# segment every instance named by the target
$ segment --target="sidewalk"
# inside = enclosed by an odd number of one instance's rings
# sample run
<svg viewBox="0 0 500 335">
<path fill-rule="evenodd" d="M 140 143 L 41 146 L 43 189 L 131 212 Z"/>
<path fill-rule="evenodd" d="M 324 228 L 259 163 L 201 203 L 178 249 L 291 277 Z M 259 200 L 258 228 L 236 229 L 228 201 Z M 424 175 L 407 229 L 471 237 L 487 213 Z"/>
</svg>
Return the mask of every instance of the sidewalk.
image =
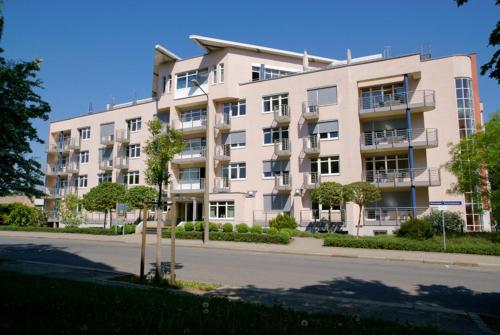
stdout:
<svg viewBox="0 0 500 335">
<path fill-rule="evenodd" d="M 301 238 L 295 237 L 289 245 L 217 241 L 211 241 L 205 246 L 201 240 L 176 240 L 176 245 L 182 247 L 189 247 L 210 248 L 237 251 L 246 251 L 268 253 L 294 254 L 305 256 L 323 256 L 382 260 L 405 261 L 463 266 L 480 266 L 500 268 L 500 257 L 495 256 L 426 252 L 372 249 L 326 247 L 322 246 L 323 240 L 314 238 Z M 122 236 L 91 235 L 81 234 L 55 233 L 32 232 L 0 231 L 0 237 L 17 237 L 65 239 L 139 244 L 142 236 L 133 234 Z M 156 235 L 147 235 L 147 244 L 154 244 L 156 240 Z M 162 239 L 162 245 L 170 245 L 170 239 Z"/>
</svg>

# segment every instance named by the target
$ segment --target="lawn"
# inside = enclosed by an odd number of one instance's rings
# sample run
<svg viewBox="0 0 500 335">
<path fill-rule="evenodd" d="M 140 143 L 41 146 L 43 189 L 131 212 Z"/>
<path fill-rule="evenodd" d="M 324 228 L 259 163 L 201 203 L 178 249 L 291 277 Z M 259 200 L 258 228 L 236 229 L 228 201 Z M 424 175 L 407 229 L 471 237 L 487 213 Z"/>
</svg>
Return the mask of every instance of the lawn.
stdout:
<svg viewBox="0 0 500 335">
<path fill-rule="evenodd" d="M 290 311 L 279 306 L 269 307 L 239 302 L 233 302 L 219 298 L 205 298 L 196 295 L 176 294 L 160 289 L 138 289 L 38 277 L 24 275 L 0 271 L 0 333 L 6 334 L 135 334 L 309 334 L 445 334 L 433 328 L 404 325 L 383 321 L 350 317 Z"/>
</svg>

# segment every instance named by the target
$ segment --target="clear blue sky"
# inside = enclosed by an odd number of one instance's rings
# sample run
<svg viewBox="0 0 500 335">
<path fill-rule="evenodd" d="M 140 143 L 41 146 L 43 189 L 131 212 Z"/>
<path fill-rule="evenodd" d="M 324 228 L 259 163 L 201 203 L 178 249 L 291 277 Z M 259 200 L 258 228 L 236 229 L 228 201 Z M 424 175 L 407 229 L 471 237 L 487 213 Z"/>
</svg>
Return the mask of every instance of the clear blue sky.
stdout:
<svg viewBox="0 0 500 335">
<path fill-rule="evenodd" d="M 287 1 L 240 1 L 236 0 L 224 1 L 112 0 L 4 0 L 5 29 L 2 44 L 7 58 L 18 60 L 42 58 L 44 62 L 40 77 L 44 82 L 45 89 L 42 94 L 52 107 L 50 121 L 86 113 L 91 101 L 95 111 L 102 110 L 111 97 L 118 103 L 149 96 L 151 89 L 154 44 L 160 43 L 183 58 L 195 56 L 203 52 L 187 38 L 190 33 L 301 52 L 306 48 L 310 54 L 345 59 L 346 49 L 351 47 L 354 57 L 381 52 L 386 45 L 392 46 L 392 56 L 419 51 L 422 45 L 430 45 L 433 56 L 474 52 L 478 54 L 479 64 L 485 63 L 493 53 L 493 48 L 487 48 L 488 37 L 500 15 L 500 6 L 494 6 L 494 0 L 472 0 L 465 6 L 458 8 L 453 0 L 421 0 L 403 1 L 399 0 Z M 500 88 L 494 80 L 481 76 L 479 84 L 481 97 L 488 113 L 500 108 Z M 35 124 L 43 140 L 47 138 L 48 122 L 37 121 Z M 33 144 L 33 154 L 45 162 L 44 145 Z"/>
</svg>

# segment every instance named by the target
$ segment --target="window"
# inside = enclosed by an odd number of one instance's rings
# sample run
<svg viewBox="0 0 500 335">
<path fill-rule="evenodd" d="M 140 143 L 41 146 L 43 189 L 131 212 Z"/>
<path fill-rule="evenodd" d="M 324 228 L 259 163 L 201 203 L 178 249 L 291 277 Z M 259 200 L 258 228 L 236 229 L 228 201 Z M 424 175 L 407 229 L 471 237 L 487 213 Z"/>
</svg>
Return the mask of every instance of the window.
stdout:
<svg viewBox="0 0 500 335">
<path fill-rule="evenodd" d="M 86 128 L 82 128 L 78 129 L 79 135 L 79 136 L 81 140 L 90 139 L 90 127 L 84 127 Z"/>
<path fill-rule="evenodd" d="M 309 134 L 312 135 L 319 135 L 320 140 L 321 139 L 338 139 L 339 135 L 339 132 L 338 121 L 334 120 L 336 121 L 331 121 L 321 122 L 314 124 L 310 124 L 308 125 L 309 129 Z"/>
<path fill-rule="evenodd" d="M 246 131 L 240 131 L 236 132 L 233 132 L 228 134 L 224 134 L 222 137 L 221 144 L 224 145 L 230 145 L 232 149 L 233 148 L 242 148 L 246 146 Z"/>
<path fill-rule="evenodd" d="M 138 185 L 139 183 L 139 171 L 130 171 L 124 174 L 124 184 L 129 185 Z"/>
<path fill-rule="evenodd" d="M 211 84 L 213 85 L 217 83 L 217 67 L 215 66 L 214 65 L 211 69 Z"/>
<path fill-rule="evenodd" d="M 79 163 L 81 164 L 85 164 L 89 162 L 89 151 L 81 151 L 79 154 Z"/>
<path fill-rule="evenodd" d="M 403 83 L 396 83 L 392 84 L 386 84 L 386 85 L 362 88 L 361 93 L 361 104 L 363 109 L 367 109 L 374 108 L 383 107 L 389 104 L 391 105 L 395 103 L 406 103 L 406 98 Z"/>
<path fill-rule="evenodd" d="M 200 69 L 198 70 L 190 71 L 185 73 L 177 74 L 177 84 L 176 89 L 180 89 L 189 88 L 195 87 L 195 86 L 192 82 L 192 80 L 197 80 L 200 85 L 206 84 L 208 79 L 208 69 Z"/>
<path fill-rule="evenodd" d="M 129 149 L 129 157 L 132 158 L 136 158 L 140 157 L 140 144 L 133 144 L 128 147 Z"/>
<path fill-rule="evenodd" d="M 241 180 L 246 179 L 246 163 L 230 163 L 232 164 L 227 164 L 223 165 L 222 170 L 222 177 L 224 178 L 228 178 L 234 180 Z"/>
<path fill-rule="evenodd" d="M 142 123 L 141 118 L 134 118 L 136 119 L 131 119 L 126 121 L 127 123 L 127 129 L 132 132 L 135 132 L 141 130 Z"/>
<path fill-rule="evenodd" d="M 332 105 L 337 103 L 337 86 L 329 86 L 331 87 L 326 87 L 314 89 L 307 90 L 308 96 L 308 104 L 312 106 Z"/>
<path fill-rule="evenodd" d="M 291 212 L 291 202 L 290 195 L 282 194 L 263 194 L 264 206 L 264 210 L 267 212 L 271 212 L 275 211 L 282 212 Z"/>
<path fill-rule="evenodd" d="M 166 76 L 162 76 L 162 94 L 164 94 L 166 90 L 167 82 Z"/>
<path fill-rule="evenodd" d="M 224 64 L 222 63 L 220 64 L 219 65 L 219 76 L 220 74 L 219 79 L 220 77 L 219 81 L 220 83 L 224 83 L 225 76 L 224 69 Z"/>
<path fill-rule="evenodd" d="M 278 142 L 280 142 L 284 139 L 288 139 L 288 127 L 276 127 L 274 128 L 266 128 L 263 130 L 264 140 L 264 144 L 270 144 Z"/>
<path fill-rule="evenodd" d="M 213 219 L 234 219 L 234 215 L 235 209 L 234 201 L 220 201 L 216 202 L 210 202 L 210 218 Z"/>
<path fill-rule="evenodd" d="M 79 177 L 78 175 L 77 184 L 78 182 L 77 186 L 80 188 L 87 188 L 88 184 L 88 176 L 86 175 L 80 175 Z"/>
<path fill-rule="evenodd" d="M 472 80 L 469 78 L 455 78 L 456 89 L 456 93 L 458 113 L 459 127 L 460 137 L 463 138 L 475 132 L 475 122 L 472 89 Z"/>
<path fill-rule="evenodd" d="M 397 155 L 393 155 L 370 157 L 365 157 L 365 165 L 366 171 L 375 171 L 379 172 L 381 171 L 386 172 L 396 170 L 409 170 L 409 162 L 407 154 L 401 154 Z M 366 176 L 373 176 L 373 174 L 369 174 Z"/>
<path fill-rule="evenodd" d="M 316 172 L 322 175 L 339 175 L 339 156 L 332 156 L 330 157 L 320 157 L 315 159 L 311 159 L 311 172 Z"/>
<path fill-rule="evenodd" d="M 259 81 L 260 79 L 260 67 L 258 66 L 252 66 L 252 81 Z"/>
<path fill-rule="evenodd" d="M 98 184 L 100 184 L 106 182 L 112 182 L 112 174 L 110 173 L 101 173 L 103 174 L 98 174 Z"/>
<path fill-rule="evenodd" d="M 182 181 L 187 181 L 200 180 L 200 178 L 204 178 L 205 174 L 205 169 L 203 168 L 182 168 L 184 169 L 180 169 L 180 178 L 178 178 Z"/>
<path fill-rule="evenodd" d="M 276 109 L 283 105 L 288 105 L 288 94 L 280 94 L 282 95 L 277 95 L 265 97 L 263 99 L 263 110 L 265 113 L 272 112 Z"/>
<path fill-rule="evenodd" d="M 293 74 L 294 72 L 282 70 L 275 69 L 269 68 L 265 68 L 264 71 L 264 79 L 270 79 L 277 78 L 288 75 Z"/>
<path fill-rule="evenodd" d="M 181 121 L 184 122 L 189 122 L 193 121 L 206 120 L 206 111 L 205 107 L 200 109 L 196 109 L 185 111 L 181 113 Z"/>
<path fill-rule="evenodd" d="M 243 99 L 233 103 L 225 103 L 223 107 L 223 111 L 224 115 L 230 115 L 231 117 L 235 117 L 242 116 L 246 115 L 246 100 Z"/>
<path fill-rule="evenodd" d="M 263 161 L 263 177 L 266 178 L 273 178 L 271 177 L 287 174 L 289 173 L 289 161 L 287 160 L 266 160 L 268 161 Z"/>
</svg>

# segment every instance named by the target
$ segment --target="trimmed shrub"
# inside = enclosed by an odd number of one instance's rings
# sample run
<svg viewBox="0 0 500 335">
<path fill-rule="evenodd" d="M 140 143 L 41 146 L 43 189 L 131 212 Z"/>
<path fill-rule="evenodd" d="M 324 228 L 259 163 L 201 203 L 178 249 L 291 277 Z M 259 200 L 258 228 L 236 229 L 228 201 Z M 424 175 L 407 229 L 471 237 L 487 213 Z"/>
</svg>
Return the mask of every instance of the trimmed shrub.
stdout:
<svg viewBox="0 0 500 335">
<path fill-rule="evenodd" d="M 47 226 L 47 218 L 45 213 L 33 207 L 17 203 L 10 205 L 11 210 L 9 214 L 4 216 L 5 222 L 7 225 L 11 225 L 23 227 L 30 226 L 36 227 Z"/>
<path fill-rule="evenodd" d="M 230 223 L 224 223 L 222 229 L 222 231 L 227 233 L 229 232 L 233 232 L 234 228 L 232 224 Z"/>
<path fill-rule="evenodd" d="M 250 229 L 250 232 L 254 234 L 262 234 L 262 227 L 257 225 L 253 225 Z"/>
<path fill-rule="evenodd" d="M 427 221 L 422 219 L 415 218 L 411 218 L 405 222 L 401 224 L 400 228 L 396 232 L 397 237 L 404 237 L 421 240 L 428 239 L 432 237 L 434 233 L 433 234 L 433 229 L 431 224 Z"/>
<path fill-rule="evenodd" d="M 460 214 L 455 212 L 446 211 L 442 214 L 444 214 L 444 219 L 446 232 L 462 232 L 465 224 Z M 432 210 L 430 214 L 423 216 L 422 219 L 430 223 L 435 233 L 442 233 L 442 219 L 441 212 L 437 210 Z"/>
<path fill-rule="evenodd" d="M 279 214 L 277 217 L 269 221 L 269 226 L 278 229 L 278 230 L 286 228 L 290 229 L 294 229 L 297 227 L 297 223 L 294 217 L 293 217 L 288 214 Z"/>
<path fill-rule="evenodd" d="M 247 224 L 245 223 L 241 223 L 237 225 L 236 226 L 236 231 L 239 233 L 247 233 L 249 232 L 249 228 Z"/>
<path fill-rule="evenodd" d="M 278 233 L 278 229 L 273 227 L 269 227 L 271 228 L 268 228 L 267 233 L 270 235 L 277 235 Z"/>
<path fill-rule="evenodd" d="M 194 230 L 200 232 L 204 230 L 204 226 L 203 222 L 199 221 L 197 222 L 195 222 L 194 226 Z"/>
<path fill-rule="evenodd" d="M 291 236 L 290 235 L 288 232 L 283 230 L 284 231 L 279 231 L 277 235 L 279 237 L 284 240 L 288 240 L 289 241 Z"/>
<path fill-rule="evenodd" d="M 209 231 L 211 232 L 215 232 L 219 231 L 219 227 L 218 224 L 214 223 L 209 223 Z"/>
<path fill-rule="evenodd" d="M 288 235 L 284 234 L 278 235 L 254 234 L 252 233 L 239 233 L 235 232 L 229 233 L 218 232 L 214 233 L 210 233 L 210 240 L 232 241 L 237 242 L 263 243 L 288 244 L 290 239 Z"/>
<path fill-rule="evenodd" d="M 0 230 L 7 231 L 24 231 L 39 232 L 62 233 L 87 234 L 96 235 L 114 235 L 118 234 L 121 235 L 122 231 L 121 227 L 115 231 L 115 226 L 108 228 L 86 228 L 72 227 L 58 228 L 44 227 L 22 226 L 14 226 L 12 225 L 8 226 L 4 225 L 0 226 Z M 135 233 L 135 225 L 131 224 L 126 226 L 125 234 L 130 234 Z"/>
<path fill-rule="evenodd" d="M 185 226 L 177 226 L 176 229 L 176 234 L 180 232 L 185 232 L 186 230 L 185 231 Z"/>
<path fill-rule="evenodd" d="M 194 231 L 194 224 L 191 222 L 186 222 L 184 225 L 185 232 L 186 231 Z"/>
</svg>

